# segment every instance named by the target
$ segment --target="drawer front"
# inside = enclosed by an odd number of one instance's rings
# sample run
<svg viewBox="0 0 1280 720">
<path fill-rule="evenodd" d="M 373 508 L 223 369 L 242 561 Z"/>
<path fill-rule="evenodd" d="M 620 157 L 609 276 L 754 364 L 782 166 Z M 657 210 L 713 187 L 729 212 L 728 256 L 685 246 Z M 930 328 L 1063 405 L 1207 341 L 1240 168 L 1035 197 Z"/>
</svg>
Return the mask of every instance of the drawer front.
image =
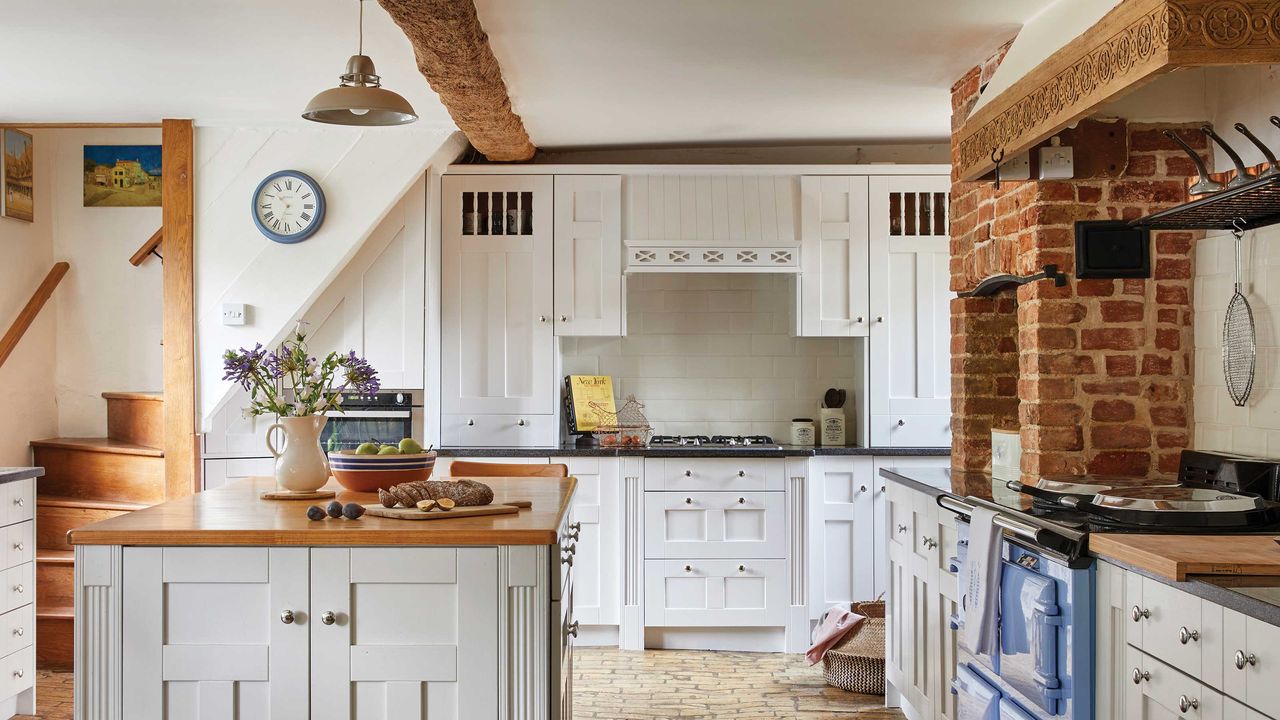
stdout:
<svg viewBox="0 0 1280 720">
<path fill-rule="evenodd" d="M 925 561 L 929 567 L 938 564 L 940 541 L 938 534 L 938 506 L 935 498 L 923 493 L 911 491 L 911 511 L 912 515 L 910 537 L 910 546 L 914 553 Z"/>
<path fill-rule="evenodd" d="M 34 580 L 34 563 L 26 563 L 5 571 L 5 612 L 34 602 L 35 595 Z"/>
<path fill-rule="evenodd" d="M 6 655 L 33 645 L 35 629 L 34 603 L 22 607 L 0 615 L 0 654 Z"/>
<path fill-rule="evenodd" d="M 4 550 L 5 562 L 5 569 L 34 561 L 34 521 L 24 521 L 5 528 Z"/>
<path fill-rule="evenodd" d="M 1185 672 L 1193 677 L 1200 678 L 1203 667 L 1202 650 L 1210 641 L 1202 618 L 1201 599 L 1152 579 L 1142 578 L 1143 605 L 1150 617 L 1142 617 L 1142 649 L 1149 655 Z"/>
<path fill-rule="evenodd" d="M 743 491 L 785 491 L 785 463 L 784 459 L 714 458 L 659 458 L 647 460 L 645 466 L 645 489 L 657 491 Z"/>
<path fill-rule="evenodd" d="M 786 548 L 785 525 L 785 494 L 764 492 L 725 493 L 721 492 L 693 492 L 687 493 L 645 492 L 645 543 L 646 559 L 682 558 L 785 558 Z"/>
<path fill-rule="evenodd" d="M 1126 706 L 1126 716 L 1132 718 L 1176 717 L 1191 720 L 1223 720 L 1224 698 L 1222 694 L 1159 660 L 1134 648 L 1128 648 L 1127 654 L 1130 683 L 1136 677 L 1140 681 L 1132 685 Z M 1141 668 L 1135 676 L 1136 668 Z"/>
<path fill-rule="evenodd" d="M 785 560 L 646 560 L 645 565 L 645 625 L 659 627 L 720 627 L 781 626 L 785 624 L 786 582 Z"/>
<path fill-rule="evenodd" d="M 887 437 L 889 447 L 943 447 L 951 445 L 952 437 L 950 414 L 892 415 L 877 415 L 870 416 L 869 425 L 873 440 L 877 437 Z"/>
<path fill-rule="evenodd" d="M 33 647 L 27 647 L 0 659 L 0 694 L 4 697 L 10 697 L 34 686 L 36 677 L 35 668 L 35 655 Z"/>
<path fill-rule="evenodd" d="M 557 415 L 490 415 L 477 414 L 473 415 L 442 415 L 441 438 L 443 444 L 448 446 L 467 447 L 507 446 L 530 447 L 558 445 L 559 421 Z"/>
<path fill-rule="evenodd" d="M 1224 608 L 1224 639 L 1221 661 L 1224 675 L 1222 689 L 1229 695 L 1270 716 L 1280 716 L 1280 628 Z"/>
<path fill-rule="evenodd" d="M 4 506 L 2 517 L 5 525 L 33 519 L 35 506 L 35 479 L 25 479 L 4 484 L 2 493 Z"/>
<path fill-rule="evenodd" d="M 896 482 L 888 482 L 885 486 L 888 504 L 887 511 L 888 533 L 890 541 L 905 548 L 911 548 L 914 531 L 915 514 L 914 499 L 915 492 Z"/>
</svg>

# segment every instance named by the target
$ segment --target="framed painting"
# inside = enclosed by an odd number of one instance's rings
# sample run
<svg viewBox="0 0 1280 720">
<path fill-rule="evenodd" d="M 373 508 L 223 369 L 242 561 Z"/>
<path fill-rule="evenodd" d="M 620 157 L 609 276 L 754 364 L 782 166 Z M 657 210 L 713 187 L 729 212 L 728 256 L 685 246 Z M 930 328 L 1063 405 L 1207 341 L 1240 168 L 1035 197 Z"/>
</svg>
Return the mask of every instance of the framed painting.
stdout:
<svg viewBox="0 0 1280 720">
<path fill-rule="evenodd" d="M 33 138 L 30 134 L 14 129 L 4 129 L 3 134 L 3 180 L 4 216 L 29 222 L 34 220 L 33 182 L 34 178 L 34 147 Z"/>
<path fill-rule="evenodd" d="M 83 207 L 161 207 L 161 145 L 84 145 L 83 151 L 84 190 Z"/>
</svg>

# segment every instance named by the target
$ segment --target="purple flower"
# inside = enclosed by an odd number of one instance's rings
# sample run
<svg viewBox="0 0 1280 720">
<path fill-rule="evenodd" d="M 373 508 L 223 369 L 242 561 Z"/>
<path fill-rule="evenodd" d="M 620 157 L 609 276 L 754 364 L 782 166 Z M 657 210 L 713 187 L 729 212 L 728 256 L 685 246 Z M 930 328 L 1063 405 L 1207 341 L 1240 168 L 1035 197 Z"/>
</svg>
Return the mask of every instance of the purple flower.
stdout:
<svg viewBox="0 0 1280 720">
<path fill-rule="evenodd" d="M 232 350 L 227 350 L 223 357 L 224 361 L 224 379 L 239 384 L 246 390 L 250 390 L 254 373 L 261 368 L 266 353 L 259 342 L 252 350 L 241 347 L 238 351 Z"/>
<path fill-rule="evenodd" d="M 380 382 L 377 376 L 377 371 L 364 359 L 357 356 L 352 350 L 347 355 L 340 358 L 338 364 L 345 370 L 345 382 L 344 387 L 349 391 L 361 394 L 374 394 L 380 389 Z"/>
</svg>

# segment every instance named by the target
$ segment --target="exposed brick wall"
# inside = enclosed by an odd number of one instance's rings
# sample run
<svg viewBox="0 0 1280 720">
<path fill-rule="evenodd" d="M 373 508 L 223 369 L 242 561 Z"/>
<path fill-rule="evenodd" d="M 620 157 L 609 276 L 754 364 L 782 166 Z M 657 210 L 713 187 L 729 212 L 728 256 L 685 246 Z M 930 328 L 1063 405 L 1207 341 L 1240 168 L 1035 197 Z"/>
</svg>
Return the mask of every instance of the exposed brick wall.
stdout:
<svg viewBox="0 0 1280 720">
<path fill-rule="evenodd" d="M 1160 131 L 1170 126 L 1109 124 L 1103 128 L 1084 120 L 1075 136 L 1123 134 L 1127 141 L 1108 148 L 1087 143 L 1075 149 L 1078 167 L 1100 168 L 1093 177 L 1069 180 L 1003 183 L 997 191 L 990 182 L 953 183 L 951 202 L 951 288 L 957 292 L 971 289 L 983 278 L 998 273 L 1029 274 L 1052 262 L 1069 276 L 1065 288 L 1046 281 L 1026 284 L 992 299 L 957 299 L 952 302 L 953 356 L 953 465 L 959 469 L 982 469 L 990 466 L 990 429 L 1021 428 L 1023 473 L 1164 475 L 1176 471 L 1178 451 L 1190 443 L 1193 357 L 1191 300 L 1194 236 L 1187 232 L 1153 232 L 1151 280 L 1075 280 L 1074 275 L 1074 221 L 1094 219 L 1130 219 L 1185 200 L 1185 178 L 1195 172 L 1190 162 Z M 977 68 L 953 86 L 953 128 L 960 126 L 976 98 L 979 74 Z M 1183 138 L 1207 153 L 1201 132 L 1181 132 Z"/>
</svg>

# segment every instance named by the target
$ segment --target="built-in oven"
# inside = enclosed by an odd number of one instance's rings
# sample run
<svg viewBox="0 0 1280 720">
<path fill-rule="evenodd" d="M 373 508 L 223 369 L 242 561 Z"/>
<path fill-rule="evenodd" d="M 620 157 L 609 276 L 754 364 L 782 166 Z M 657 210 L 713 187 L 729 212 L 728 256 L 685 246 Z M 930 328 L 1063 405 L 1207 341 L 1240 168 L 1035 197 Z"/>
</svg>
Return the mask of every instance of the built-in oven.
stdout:
<svg viewBox="0 0 1280 720">
<path fill-rule="evenodd" d="M 421 441 L 423 437 L 423 408 L 415 395 L 408 391 L 388 391 L 365 396 L 344 394 L 340 411 L 325 412 L 328 421 L 322 435 L 322 445 L 331 452 L 347 449 L 354 449 L 363 443 L 397 444 L 401 439 L 411 437 Z"/>
</svg>

